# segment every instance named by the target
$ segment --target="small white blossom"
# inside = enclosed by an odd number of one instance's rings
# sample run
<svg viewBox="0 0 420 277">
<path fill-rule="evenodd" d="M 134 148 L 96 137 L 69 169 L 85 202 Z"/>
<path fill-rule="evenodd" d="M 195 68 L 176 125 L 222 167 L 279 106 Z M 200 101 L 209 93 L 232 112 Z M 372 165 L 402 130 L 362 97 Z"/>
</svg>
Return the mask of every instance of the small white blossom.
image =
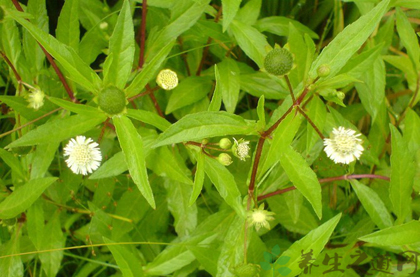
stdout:
<svg viewBox="0 0 420 277">
<path fill-rule="evenodd" d="M 356 131 L 342 127 L 340 127 L 337 129 L 333 128 L 333 131 L 330 138 L 324 139 L 325 151 L 328 157 L 336 163 L 348 164 L 352 162 L 357 159 L 359 159 L 364 149 L 362 145 L 362 140 L 358 138 L 360 134 L 356 135 Z"/>
<path fill-rule="evenodd" d="M 270 225 L 268 221 L 274 220 L 274 216 L 273 218 L 274 213 L 264 210 L 264 204 L 261 204 L 258 209 L 252 209 L 254 210 L 248 212 L 247 219 L 248 223 L 251 225 L 255 226 L 255 227 L 257 231 L 262 227 L 269 229 L 270 229 Z"/>
<path fill-rule="evenodd" d="M 161 70 L 158 75 L 156 81 L 159 86 L 165 90 L 171 90 L 178 86 L 178 78 L 176 72 L 173 71 L 169 69 L 163 69 L 165 70 Z"/>
<path fill-rule="evenodd" d="M 28 107 L 32 108 L 36 110 L 37 110 L 44 105 L 44 96 L 45 96 L 43 91 L 37 88 L 31 89 L 31 92 L 29 93 L 27 101 L 29 102 L 29 103 Z"/>
<path fill-rule="evenodd" d="M 64 156 L 68 156 L 66 162 L 68 166 L 75 174 L 79 174 L 86 175 L 89 173 L 91 173 L 99 167 L 102 157 L 98 144 L 91 139 L 84 136 L 77 136 L 76 138 L 71 139 L 64 149 Z"/>
<path fill-rule="evenodd" d="M 233 154 L 241 160 L 244 161 L 249 157 L 249 153 L 250 149 L 249 145 L 249 141 L 245 141 L 244 139 L 239 139 L 239 141 L 237 141 L 234 137 L 234 144 L 232 148 L 232 150 Z"/>
</svg>

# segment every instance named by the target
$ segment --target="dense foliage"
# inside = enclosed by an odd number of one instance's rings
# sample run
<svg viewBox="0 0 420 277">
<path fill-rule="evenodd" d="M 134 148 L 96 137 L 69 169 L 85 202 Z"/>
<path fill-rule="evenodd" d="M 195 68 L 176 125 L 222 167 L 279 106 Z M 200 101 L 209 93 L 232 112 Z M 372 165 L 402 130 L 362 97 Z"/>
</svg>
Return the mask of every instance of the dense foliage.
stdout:
<svg viewBox="0 0 420 277">
<path fill-rule="evenodd" d="M 125 276 L 330 276 L 419 276 L 417 265 L 420 254 L 420 119 L 418 113 L 420 78 L 420 50 L 417 31 L 420 23 L 420 0 L 114 0 L 0 0 L 0 276 Z"/>
</svg>

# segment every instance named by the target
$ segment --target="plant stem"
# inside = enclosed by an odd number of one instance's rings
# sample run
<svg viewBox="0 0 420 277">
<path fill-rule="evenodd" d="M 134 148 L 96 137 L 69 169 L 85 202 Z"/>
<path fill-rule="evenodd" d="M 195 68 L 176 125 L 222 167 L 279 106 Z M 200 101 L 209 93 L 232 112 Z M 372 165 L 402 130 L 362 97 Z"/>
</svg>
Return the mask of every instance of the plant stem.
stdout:
<svg viewBox="0 0 420 277">
<path fill-rule="evenodd" d="M 292 86 L 288 77 L 288 75 L 284 75 L 285 79 L 289 89 L 290 93 L 293 103 L 296 103 L 296 101 L 293 90 Z"/>
<path fill-rule="evenodd" d="M 322 133 L 313 122 L 309 117 L 300 107 L 301 106 L 298 106 L 296 107 L 298 111 L 302 114 L 315 130 L 317 132 L 321 139 L 324 139 L 325 138 Z"/>
<path fill-rule="evenodd" d="M 142 7 L 142 18 L 140 28 L 140 48 L 139 61 L 138 68 L 140 69 L 142 68 L 144 64 L 145 44 L 146 29 L 147 9 L 147 0 L 143 0 Z"/>
<path fill-rule="evenodd" d="M 386 181 L 390 181 L 390 178 L 385 176 L 372 174 L 354 174 L 352 175 L 345 175 L 320 179 L 319 178 L 319 183 L 325 183 L 335 181 L 345 180 L 358 179 L 381 179 Z M 264 195 L 258 196 L 258 201 L 260 201 L 273 196 L 285 193 L 286 192 L 291 191 L 296 189 L 296 187 L 292 186 L 287 188 L 278 190 Z"/>
</svg>

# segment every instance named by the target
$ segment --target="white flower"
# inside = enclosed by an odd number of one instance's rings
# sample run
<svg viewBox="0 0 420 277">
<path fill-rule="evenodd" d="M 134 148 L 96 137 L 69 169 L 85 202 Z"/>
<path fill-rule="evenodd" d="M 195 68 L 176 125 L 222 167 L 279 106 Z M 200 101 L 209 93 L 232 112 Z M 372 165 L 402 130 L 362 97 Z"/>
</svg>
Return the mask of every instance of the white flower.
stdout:
<svg viewBox="0 0 420 277">
<path fill-rule="evenodd" d="M 85 136 L 77 136 L 76 138 L 71 139 L 64 149 L 64 156 L 68 156 L 66 162 L 68 166 L 75 174 L 79 174 L 86 175 L 89 173 L 91 173 L 98 168 L 102 159 L 102 156 L 97 143 L 90 138 L 86 138 Z"/>
<path fill-rule="evenodd" d="M 233 154 L 241 160 L 244 161 L 249 157 L 249 153 L 250 149 L 249 145 L 249 141 L 245 141 L 244 139 L 240 139 L 238 142 L 234 137 L 234 144 L 232 148 L 232 150 Z"/>
<path fill-rule="evenodd" d="M 257 231 L 262 227 L 269 229 L 270 229 L 270 225 L 268 221 L 274 220 L 274 216 L 273 218 L 274 213 L 264 210 L 264 204 L 261 204 L 258 209 L 253 209 L 252 211 L 248 211 L 247 220 L 249 224 L 254 225 Z"/>
<path fill-rule="evenodd" d="M 176 72 L 173 71 L 169 69 L 163 69 L 165 70 L 161 70 L 158 75 L 156 81 L 159 86 L 165 90 L 171 90 L 178 86 L 178 78 Z"/>
<path fill-rule="evenodd" d="M 36 110 L 37 110 L 44 105 L 44 92 L 37 88 L 33 88 L 35 89 L 32 89 L 28 96 L 28 98 L 27 100 L 29 103 L 28 107 L 32 108 Z"/>
<path fill-rule="evenodd" d="M 348 164 L 352 162 L 356 159 L 359 159 L 364 149 L 362 145 L 362 140 L 358 138 L 360 134 L 355 135 L 357 132 L 351 129 L 345 129 L 344 127 L 340 127 L 337 129 L 333 128 L 333 131 L 330 138 L 324 139 L 324 145 L 326 146 L 324 150 L 329 158 L 333 160 L 335 163 L 339 163 Z"/>
</svg>

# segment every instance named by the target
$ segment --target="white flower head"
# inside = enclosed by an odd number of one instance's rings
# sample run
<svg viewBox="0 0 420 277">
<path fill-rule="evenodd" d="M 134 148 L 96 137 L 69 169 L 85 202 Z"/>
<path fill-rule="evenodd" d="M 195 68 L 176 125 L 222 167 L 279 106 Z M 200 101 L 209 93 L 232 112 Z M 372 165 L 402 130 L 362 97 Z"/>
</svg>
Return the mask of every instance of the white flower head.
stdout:
<svg viewBox="0 0 420 277">
<path fill-rule="evenodd" d="M 29 103 L 28 107 L 32 108 L 36 110 L 37 110 L 44 105 L 44 99 L 45 95 L 43 91 L 38 88 L 33 88 L 29 94 L 27 100 Z"/>
<path fill-rule="evenodd" d="M 342 127 L 340 127 L 337 129 L 333 128 L 332 135 L 328 138 L 324 139 L 325 151 L 328 157 L 336 163 L 348 164 L 352 162 L 357 159 L 359 159 L 364 149 L 362 145 L 362 140 L 358 138 L 361 134 L 356 135 L 356 131 Z"/>
<path fill-rule="evenodd" d="M 233 154 L 241 160 L 244 161 L 247 159 L 245 158 L 249 158 L 249 153 L 250 149 L 249 145 L 249 141 L 245 141 L 243 138 L 239 139 L 239 141 L 234 138 L 233 137 L 234 143 L 233 147 L 232 145 L 232 150 Z"/>
<path fill-rule="evenodd" d="M 156 82 L 159 86 L 165 90 L 171 90 L 178 86 L 178 78 L 176 72 L 173 71 L 169 69 L 164 69 L 159 72 L 157 77 Z"/>
<path fill-rule="evenodd" d="M 262 227 L 269 229 L 270 229 L 270 225 L 268 221 L 274 220 L 274 216 L 273 218 L 274 213 L 269 211 L 264 210 L 264 204 L 261 204 L 258 208 L 251 210 L 253 211 L 248 211 L 247 220 L 249 224 L 255 226 L 255 227 L 257 231 Z"/>
<path fill-rule="evenodd" d="M 75 138 L 71 139 L 64 149 L 64 156 L 68 156 L 66 162 L 68 166 L 75 174 L 79 174 L 86 175 L 89 173 L 91 173 L 99 167 L 102 157 L 98 144 L 91 139 L 84 136 L 78 136 Z"/>
</svg>

